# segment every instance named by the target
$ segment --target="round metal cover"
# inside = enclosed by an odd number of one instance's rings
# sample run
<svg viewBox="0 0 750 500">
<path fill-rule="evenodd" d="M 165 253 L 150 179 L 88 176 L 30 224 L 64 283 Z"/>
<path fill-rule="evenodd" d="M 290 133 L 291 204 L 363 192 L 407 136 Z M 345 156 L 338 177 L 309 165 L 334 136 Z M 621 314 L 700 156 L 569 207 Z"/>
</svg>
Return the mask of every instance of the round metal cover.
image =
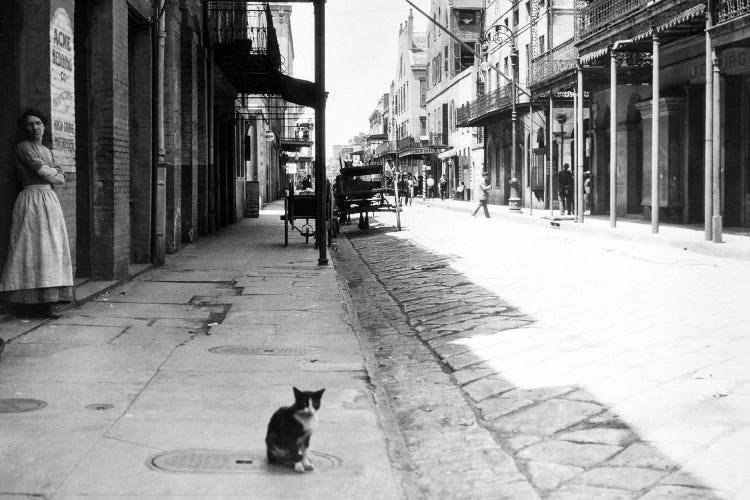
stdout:
<svg viewBox="0 0 750 500">
<path fill-rule="evenodd" d="M 267 463 L 265 451 L 185 449 L 166 452 L 153 457 L 147 461 L 147 465 L 153 469 L 176 473 L 238 473 L 242 474 L 253 473 L 294 473 L 292 466 L 271 465 Z M 317 471 L 323 471 L 339 467 L 343 461 L 339 458 L 325 453 L 310 451 L 310 457 Z"/>
<path fill-rule="evenodd" d="M 248 346 L 229 345 L 225 346 L 220 346 L 208 349 L 211 352 L 217 354 L 242 355 L 301 355 L 313 352 L 313 349 L 307 348 L 281 347 L 274 347 L 270 346 L 266 347 L 260 346 Z"/>
<path fill-rule="evenodd" d="M 4 399 L 0 399 L 0 413 L 17 413 L 28 412 L 41 409 L 47 406 L 46 402 L 39 400 L 23 398 L 8 398 Z"/>
</svg>

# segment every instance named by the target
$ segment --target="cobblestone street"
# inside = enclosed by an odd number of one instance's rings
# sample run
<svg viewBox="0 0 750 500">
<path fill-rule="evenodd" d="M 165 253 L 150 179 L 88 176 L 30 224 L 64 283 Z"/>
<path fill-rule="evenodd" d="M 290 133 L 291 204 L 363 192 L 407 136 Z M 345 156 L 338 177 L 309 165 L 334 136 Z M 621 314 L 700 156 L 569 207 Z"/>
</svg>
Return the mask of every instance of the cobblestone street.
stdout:
<svg viewBox="0 0 750 500">
<path fill-rule="evenodd" d="M 744 466 L 748 459 L 748 343 L 743 334 L 748 317 L 736 297 L 747 296 L 746 263 L 579 235 L 566 235 L 501 219 L 470 219 L 468 214 L 415 205 L 404 212 L 405 230 L 397 233 L 387 213 L 367 232 L 348 225 L 333 256 L 338 271 L 345 276 L 361 327 L 375 354 L 373 380 L 386 407 L 391 409 L 396 430 L 391 453 L 402 469 L 413 471 L 414 485 L 424 497 L 471 498 L 646 498 L 744 498 L 749 492 Z"/>
</svg>

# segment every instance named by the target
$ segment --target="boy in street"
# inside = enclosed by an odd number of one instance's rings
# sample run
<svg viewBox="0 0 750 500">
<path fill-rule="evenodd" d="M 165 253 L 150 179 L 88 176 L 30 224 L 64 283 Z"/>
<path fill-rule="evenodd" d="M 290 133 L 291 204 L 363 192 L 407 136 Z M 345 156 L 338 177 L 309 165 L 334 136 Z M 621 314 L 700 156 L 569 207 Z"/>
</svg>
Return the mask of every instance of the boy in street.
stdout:
<svg viewBox="0 0 750 500">
<path fill-rule="evenodd" d="M 489 179 L 487 174 L 483 172 L 482 177 L 482 182 L 479 186 L 478 206 L 474 210 L 471 215 L 475 217 L 480 208 L 484 208 L 485 217 L 490 218 L 487 205 L 488 200 L 489 196 L 489 190 L 491 189 L 491 185 L 489 183 Z"/>
<path fill-rule="evenodd" d="M 439 182 L 440 200 L 444 200 L 446 197 L 448 186 L 447 180 L 444 174 L 440 178 Z"/>
</svg>

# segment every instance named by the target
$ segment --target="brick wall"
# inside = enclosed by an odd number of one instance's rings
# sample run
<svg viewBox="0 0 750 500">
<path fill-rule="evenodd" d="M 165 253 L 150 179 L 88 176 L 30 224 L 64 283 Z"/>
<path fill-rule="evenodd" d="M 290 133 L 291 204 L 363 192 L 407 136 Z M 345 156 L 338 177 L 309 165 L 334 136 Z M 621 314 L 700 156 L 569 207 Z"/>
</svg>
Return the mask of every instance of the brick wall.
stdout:
<svg viewBox="0 0 750 500">
<path fill-rule="evenodd" d="M 165 161 L 170 165 L 167 170 L 166 197 L 166 222 L 165 243 L 167 253 L 174 253 L 180 249 L 182 240 L 182 209 L 181 205 L 182 197 L 182 124 L 181 115 L 182 111 L 181 94 L 181 24 L 182 12 L 176 0 L 167 0 L 165 13 L 166 39 L 165 43 L 164 78 L 164 99 Z"/>
<path fill-rule="evenodd" d="M 90 77 L 91 99 L 98 104 L 93 107 L 90 124 L 93 156 L 91 160 L 94 190 L 93 197 L 93 238 L 92 272 L 95 277 L 110 279 L 121 279 L 127 277 L 129 260 L 129 116 L 128 61 L 128 14 L 126 2 L 115 0 L 104 0 L 91 7 L 90 41 L 91 59 Z"/>
<path fill-rule="evenodd" d="M 198 97 L 197 86 L 198 82 L 197 51 L 198 36 L 186 11 L 181 32 L 182 45 L 181 49 L 182 77 L 182 210 L 182 242 L 192 242 L 198 237 L 198 200 L 197 196 L 198 184 Z"/>
<path fill-rule="evenodd" d="M 208 119 L 207 71 L 207 50 L 203 47 L 198 47 L 198 81 L 197 90 L 199 106 L 198 121 L 198 139 L 199 161 L 196 190 L 197 212 L 197 228 L 199 236 L 209 234 L 208 188 L 209 157 L 208 144 Z"/>
<path fill-rule="evenodd" d="M 15 57 L 7 57 L 5 61 L 5 71 L 0 72 L 0 86 L 3 90 L 0 94 L 0 109 L 4 110 L 4 117 L 0 122 L 0 271 L 3 268 L 7 255 L 13 205 L 18 191 L 18 187 L 13 170 L 17 133 L 15 119 L 21 112 L 18 99 L 18 70 Z M 16 31 L 19 23 L 19 16 L 15 1 L 7 5 L 3 14 L 0 18 L 0 54 L 15 54 L 17 47 Z"/>
</svg>

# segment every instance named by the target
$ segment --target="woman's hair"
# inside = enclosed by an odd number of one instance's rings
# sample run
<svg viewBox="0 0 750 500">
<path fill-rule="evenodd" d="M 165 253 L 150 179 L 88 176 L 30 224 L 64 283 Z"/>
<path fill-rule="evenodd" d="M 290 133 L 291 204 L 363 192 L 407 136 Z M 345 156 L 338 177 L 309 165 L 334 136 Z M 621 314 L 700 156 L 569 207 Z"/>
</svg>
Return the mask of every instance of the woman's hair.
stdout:
<svg viewBox="0 0 750 500">
<path fill-rule="evenodd" d="M 41 120 L 45 127 L 47 126 L 48 120 L 46 115 L 36 110 L 37 109 L 30 108 L 23 112 L 17 120 L 17 124 L 22 130 L 25 126 L 26 122 L 26 118 L 30 116 L 35 116 Z"/>
</svg>

